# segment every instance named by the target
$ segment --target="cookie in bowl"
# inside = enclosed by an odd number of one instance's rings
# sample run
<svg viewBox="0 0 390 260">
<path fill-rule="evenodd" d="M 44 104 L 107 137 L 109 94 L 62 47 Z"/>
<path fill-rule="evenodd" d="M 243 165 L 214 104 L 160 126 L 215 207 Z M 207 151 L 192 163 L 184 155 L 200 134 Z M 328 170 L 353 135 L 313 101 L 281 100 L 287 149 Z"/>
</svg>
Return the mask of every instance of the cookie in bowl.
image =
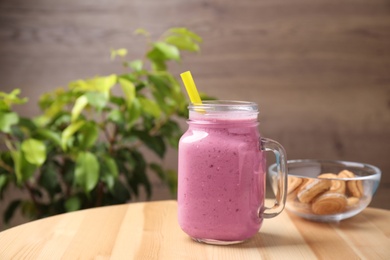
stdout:
<svg viewBox="0 0 390 260">
<path fill-rule="evenodd" d="M 310 220 L 327 222 L 330 221 L 338 221 L 355 216 L 369 205 L 376 190 L 379 184 L 381 176 L 381 171 L 377 167 L 367 164 L 355 162 L 340 161 L 318 160 L 291 160 L 287 162 L 288 172 L 288 181 L 286 209 L 291 212 L 299 216 Z M 269 173 L 271 177 L 276 175 L 276 165 L 269 166 Z"/>
</svg>

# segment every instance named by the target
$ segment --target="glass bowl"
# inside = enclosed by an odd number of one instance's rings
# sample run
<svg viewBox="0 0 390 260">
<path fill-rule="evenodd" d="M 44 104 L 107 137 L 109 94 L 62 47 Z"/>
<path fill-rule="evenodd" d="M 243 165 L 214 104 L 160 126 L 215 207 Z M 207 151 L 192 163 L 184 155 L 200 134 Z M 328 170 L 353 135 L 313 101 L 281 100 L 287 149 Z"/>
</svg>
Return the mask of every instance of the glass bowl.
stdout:
<svg viewBox="0 0 390 260">
<path fill-rule="evenodd" d="M 309 220 L 325 222 L 338 221 L 355 216 L 369 205 L 378 187 L 381 177 L 381 173 L 380 169 L 372 165 L 357 162 L 322 160 L 309 160 L 290 160 L 287 162 L 288 174 L 288 180 L 286 209 L 291 212 L 299 216 Z M 277 178 L 277 168 L 275 163 L 269 167 L 269 174 L 272 179 Z"/>
</svg>

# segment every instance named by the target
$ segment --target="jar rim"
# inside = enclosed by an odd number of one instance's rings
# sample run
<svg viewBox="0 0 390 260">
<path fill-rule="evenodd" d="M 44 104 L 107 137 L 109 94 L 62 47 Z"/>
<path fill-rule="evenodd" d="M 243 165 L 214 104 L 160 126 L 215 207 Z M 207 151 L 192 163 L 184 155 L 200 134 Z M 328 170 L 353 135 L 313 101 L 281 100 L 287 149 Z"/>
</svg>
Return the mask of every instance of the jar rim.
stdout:
<svg viewBox="0 0 390 260">
<path fill-rule="evenodd" d="M 235 111 L 240 112 L 238 111 L 247 112 L 258 112 L 258 105 L 254 102 L 247 101 L 227 100 L 205 100 L 207 101 L 202 101 L 202 103 L 193 103 L 189 104 L 188 109 L 191 111 L 197 110 L 198 111 L 214 112 L 221 111 Z"/>
</svg>

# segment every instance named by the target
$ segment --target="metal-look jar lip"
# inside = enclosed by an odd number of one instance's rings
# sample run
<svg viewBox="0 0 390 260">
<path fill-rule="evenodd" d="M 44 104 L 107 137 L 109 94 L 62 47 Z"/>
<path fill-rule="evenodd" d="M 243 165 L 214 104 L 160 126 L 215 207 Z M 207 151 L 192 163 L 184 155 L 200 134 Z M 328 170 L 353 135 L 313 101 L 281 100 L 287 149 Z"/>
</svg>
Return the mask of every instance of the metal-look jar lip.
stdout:
<svg viewBox="0 0 390 260">
<path fill-rule="evenodd" d="M 247 101 L 225 100 L 209 100 L 205 101 L 202 101 L 202 103 L 192 103 L 187 107 L 191 111 L 195 111 L 199 112 L 200 111 L 204 113 L 223 112 L 230 112 L 228 111 L 237 112 L 253 112 L 258 113 L 258 107 L 256 103 Z"/>
</svg>

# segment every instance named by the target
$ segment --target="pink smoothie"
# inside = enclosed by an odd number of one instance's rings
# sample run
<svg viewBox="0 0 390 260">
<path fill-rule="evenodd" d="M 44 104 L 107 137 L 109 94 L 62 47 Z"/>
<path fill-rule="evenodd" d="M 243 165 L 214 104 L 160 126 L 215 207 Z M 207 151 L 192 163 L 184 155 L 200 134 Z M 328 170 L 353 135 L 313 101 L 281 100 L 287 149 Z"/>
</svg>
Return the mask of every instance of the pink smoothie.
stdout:
<svg viewBox="0 0 390 260">
<path fill-rule="evenodd" d="M 257 233 L 260 228 L 262 221 L 258 216 L 258 212 L 263 209 L 265 186 L 265 160 L 263 154 L 259 149 L 259 135 L 256 120 L 244 120 L 240 119 L 230 120 L 215 119 L 213 120 L 200 122 L 196 120 L 189 122 L 189 129 L 181 138 L 179 146 L 178 212 L 179 223 L 184 232 L 196 239 L 209 239 L 227 241 L 239 241 L 247 239 Z"/>
</svg>

